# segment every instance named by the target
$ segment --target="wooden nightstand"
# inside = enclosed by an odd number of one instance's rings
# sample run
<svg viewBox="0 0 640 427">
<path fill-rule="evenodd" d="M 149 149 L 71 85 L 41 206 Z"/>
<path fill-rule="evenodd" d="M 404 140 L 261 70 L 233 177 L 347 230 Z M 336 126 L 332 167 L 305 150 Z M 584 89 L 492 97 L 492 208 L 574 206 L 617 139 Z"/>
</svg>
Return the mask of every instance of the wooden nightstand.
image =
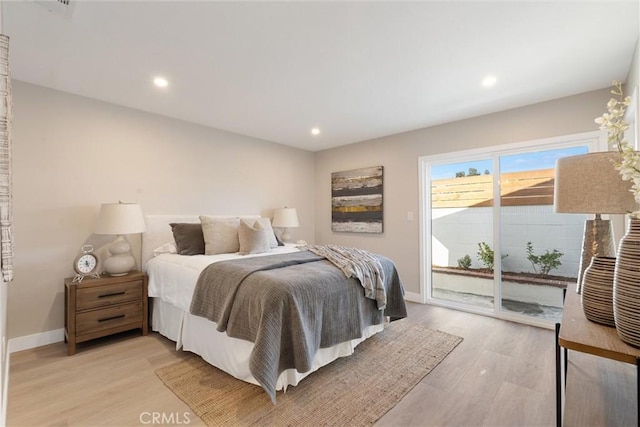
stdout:
<svg viewBox="0 0 640 427">
<path fill-rule="evenodd" d="M 140 328 L 143 336 L 148 334 L 148 314 L 147 277 L 143 272 L 133 271 L 124 276 L 106 276 L 102 278 L 96 279 L 86 277 L 81 283 L 74 283 L 72 278 L 65 279 L 65 338 L 68 344 L 68 355 L 76 354 L 76 344 L 82 342 L 109 335 L 133 329 Z"/>
</svg>

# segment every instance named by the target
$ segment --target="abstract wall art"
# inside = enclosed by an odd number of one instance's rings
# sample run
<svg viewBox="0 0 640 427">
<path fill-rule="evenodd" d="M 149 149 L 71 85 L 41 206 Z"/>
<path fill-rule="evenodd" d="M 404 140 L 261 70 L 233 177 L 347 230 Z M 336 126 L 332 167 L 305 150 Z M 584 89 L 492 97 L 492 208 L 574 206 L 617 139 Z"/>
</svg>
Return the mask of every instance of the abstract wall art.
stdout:
<svg viewBox="0 0 640 427">
<path fill-rule="evenodd" d="M 383 166 L 371 167 L 332 173 L 331 179 L 332 199 L 332 230 L 338 232 L 379 233 L 383 233 Z"/>
</svg>

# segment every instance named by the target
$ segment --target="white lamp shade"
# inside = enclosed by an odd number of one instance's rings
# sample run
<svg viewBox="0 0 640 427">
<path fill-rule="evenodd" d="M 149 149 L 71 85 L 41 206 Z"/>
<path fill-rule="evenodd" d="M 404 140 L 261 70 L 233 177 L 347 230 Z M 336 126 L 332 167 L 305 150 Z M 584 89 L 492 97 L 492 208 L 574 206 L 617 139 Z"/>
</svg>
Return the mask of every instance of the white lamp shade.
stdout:
<svg viewBox="0 0 640 427">
<path fill-rule="evenodd" d="M 141 233 L 146 230 L 146 226 L 140 205 L 135 203 L 121 203 L 110 203 L 102 204 L 94 231 L 97 234 L 117 235 L 128 234 Z"/>
<path fill-rule="evenodd" d="M 612 161 L 619 162 L 623 159 L 618 152 L 599 152 L 561 158 L 556 161 L 554 195 L 554 204 L 555 212 L 562 213 L 603 214 L 621 214 L 637 210 L 637 205 L 631 192 L 631 181 L 624 181 Z"/>
<path fill-rule="evenodd" d="M 272 225 L 274 227 L 288 228 L 299 227 L 297 212 L 295 208 L 281 208 L 275 210 Z"/>
</svg>

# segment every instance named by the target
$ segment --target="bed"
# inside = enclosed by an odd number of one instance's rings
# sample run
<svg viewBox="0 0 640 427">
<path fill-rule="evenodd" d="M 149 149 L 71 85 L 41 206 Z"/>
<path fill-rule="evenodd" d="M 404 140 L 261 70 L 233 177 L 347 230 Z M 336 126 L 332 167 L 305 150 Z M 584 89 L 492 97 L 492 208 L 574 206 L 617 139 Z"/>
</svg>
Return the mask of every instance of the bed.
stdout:
<svg viewBox="0 0 640 427">
<path fill-rule="evenodd" d="M 295 386 L 307 375 L 339 358 L 351 355 L 359 343 L 384 329 L 385 320 L 406 317 L 402 287 L 392 262 L 385 263 L 385 275 L 393 276 L 394 286 L 389 286 L 389 304 L 385 310 L 378 310 L 376 299 L 366 298 L 358 279 L 349 279 L 326 259 L 304 251 L 294 245 L 273 246 L 266 252 L 252 254 L 220 253 L 213 255 L 179 255 L 175 253 L 175 242 L 170 223 L 197 224 L 201 221 L 197 215 L 148 215 L 146 219 L 147 229 L 142 238 L 142 265 L 149 278 L 149 296 L 151 300 L 151 325 L 153 330 L 176 342 L 176 348 L 195 353 L 212 365 L 241 380 L 261 386 L 275 401 L 275 390 L 285 390 L 290 385 Z M 269 367 L 275 374 L 264 376 L 261 371 L 256 371 L 256 360 L 273 353 L 274 336 L 249 340 L 244 333 L 248 327 L 243 324 L 239 333 L 225 323 L 223 317 L 192 315 L 197 305 L 193 298 L 205 276 L 219 277 L 219 269 L 248 264 L 261 266 L 258 271 L 249 275 L 235 291 L 239 300 L 261 292 L 272 295 L 274 291 L 262 291 L 266 282 L 278 280 L 281 276 L 296 277 L 308 266 L 316 268 L 314 274 L 320 276 L 326 274 L 334 282 L 325 284 L 322 289 L 339 288 L 335 269 L 347 281 L 350 295 L 337 298 L 348 302 L 357 288 L 357 303 L 348 303 L 365 309 L 347 317 L 360 325 L 356 335 L 351 331 L 338 341 L 325 339 L 325 334 L 339 327 L 344 318 L 343 314 L 318 310 L 314 301 L 305 310 L 313 311 L 320 321 L 304 321 L 314 324 L 310 327 L 303 322 L 303 338 L 295 337 L 309 354 L 309 360 L 303 363 L 292 356 L 293 361 Z M 290 328 L 287 322 L 296 317 L 286 313 L 276 316 L 284 323 L 276 325 L 277 339 L 282 335 L 278 330 Z M 221 221 L 230 218 L 243 218 L 245 223 L 263 221 L 256 215 L 217 216 Z M 286 268 L 263 266 L 286 259 Z M 339 309 L 333 309 L 334 312 L 344 312 L 344 301 Z M 283 338 L 282 348 L 290 346 Z M 265 342 L 273 347 L 263 348 Z M 265 303 L 254 303 L 261 308 Z M 243 313 L 239 318 L 250 317 Z M 252 286 L 261 291 L 250 290 Z M 281 288 L 276 282 L 275 289 Z"/>
</svg>

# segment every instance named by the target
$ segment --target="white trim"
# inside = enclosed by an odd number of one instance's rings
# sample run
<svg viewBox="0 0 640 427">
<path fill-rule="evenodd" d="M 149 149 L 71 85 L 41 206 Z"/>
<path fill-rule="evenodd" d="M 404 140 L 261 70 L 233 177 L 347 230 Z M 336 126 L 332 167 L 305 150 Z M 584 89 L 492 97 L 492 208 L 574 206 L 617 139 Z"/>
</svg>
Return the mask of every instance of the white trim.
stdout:
<svg viewBox="0 0 640 427">
<path fill-rule="evenodd" d="M 425 197 L 427 189 L 425 187 L 427 180 L 430 175 L 430 165 L 422 159 L 424 158 L 420 156 L 418 160 L 419 172 L 419 236 L 420 276 L 420 283 L 417 302 L 424 304 L 428 299 L 426 281 L 430 274 L 430 266 L 428 271 L 426 270 L 427 264 L 424 260 L 430 255 L 431 233 L 431 221 L 426 221 L 427 213 L 431 211 L 431 202 L 430 197 Z"/>
<path fill-rule="evenodd" d="M 25 336 L 13 338 L 8 341 L 8 353 L 12 353 L 33 348 L 64 341 L 64 328 L 41 333 Z"/>
<path fill-rule="evenodd" d="M 422 295 L 419 293 L 409 292 L 405 292 L 405 300 L 412 302 L 414 302 L 424 304 L 425 302 L 423 299 Z"/>
<path fill-rule="evenodd" d="M 532 317 L 527 317 L 501 310 L 496 313 L 493 312 L 491 308 L 478 307 L 471 305 L 457 303 L 439 299 L 429 298 L 425 304 L 468 313 L 485 316 L 516 323 L 548 329 L 554 329 L 555 325 L 555 322 L 551 322 L 545 319 L 540 319 Z"/>
<path fill-rule="evenodd" d="M 419 157 L 420 164 L 424 164 L 427 160 L 432 163 L 446 162 L 450 164 L 452 157 L 464 157 L 466 162 L 468 158 L 474 158 L 485 159 L 489 156 L 498 152 L 502 155 L 515 154 L 534 145 L 538 148 L 543 149 L 547 148 L 554 149 L 579 143 L 583 143 L 587 140 L 598 141 L 598 151 L 603 151 L 607 150 L 606 141 L 606 132 L 596 131 L 590 131 L 576 134 L 512 143 L 458 151 L 424 156 Z M 605 136 L 604 141 L 604 146 L 601 145 L 603 135 Z"/>
<path fill-rule="evenodd" d="M 494 253 L 500 256 L 494 256 L 494 271 L 502 272 L 502 249 L 501 232 L 500 227 L 496 227 L 496 224 L 501 224 L 502 215 L 501 206 L 501 182 L 500 155 L 492 155 L 493 167 L 494 176 L 498 179 L 493 179 L 492 196 L 493 194 L 492 225 L 491 223 L 493 237 L 492 246 L 494 249 Z M 500 274 L 494 274 L 493 287 L 493 313 L 500 313 L 502 301 L 502 279 Z"/>
</svg>

